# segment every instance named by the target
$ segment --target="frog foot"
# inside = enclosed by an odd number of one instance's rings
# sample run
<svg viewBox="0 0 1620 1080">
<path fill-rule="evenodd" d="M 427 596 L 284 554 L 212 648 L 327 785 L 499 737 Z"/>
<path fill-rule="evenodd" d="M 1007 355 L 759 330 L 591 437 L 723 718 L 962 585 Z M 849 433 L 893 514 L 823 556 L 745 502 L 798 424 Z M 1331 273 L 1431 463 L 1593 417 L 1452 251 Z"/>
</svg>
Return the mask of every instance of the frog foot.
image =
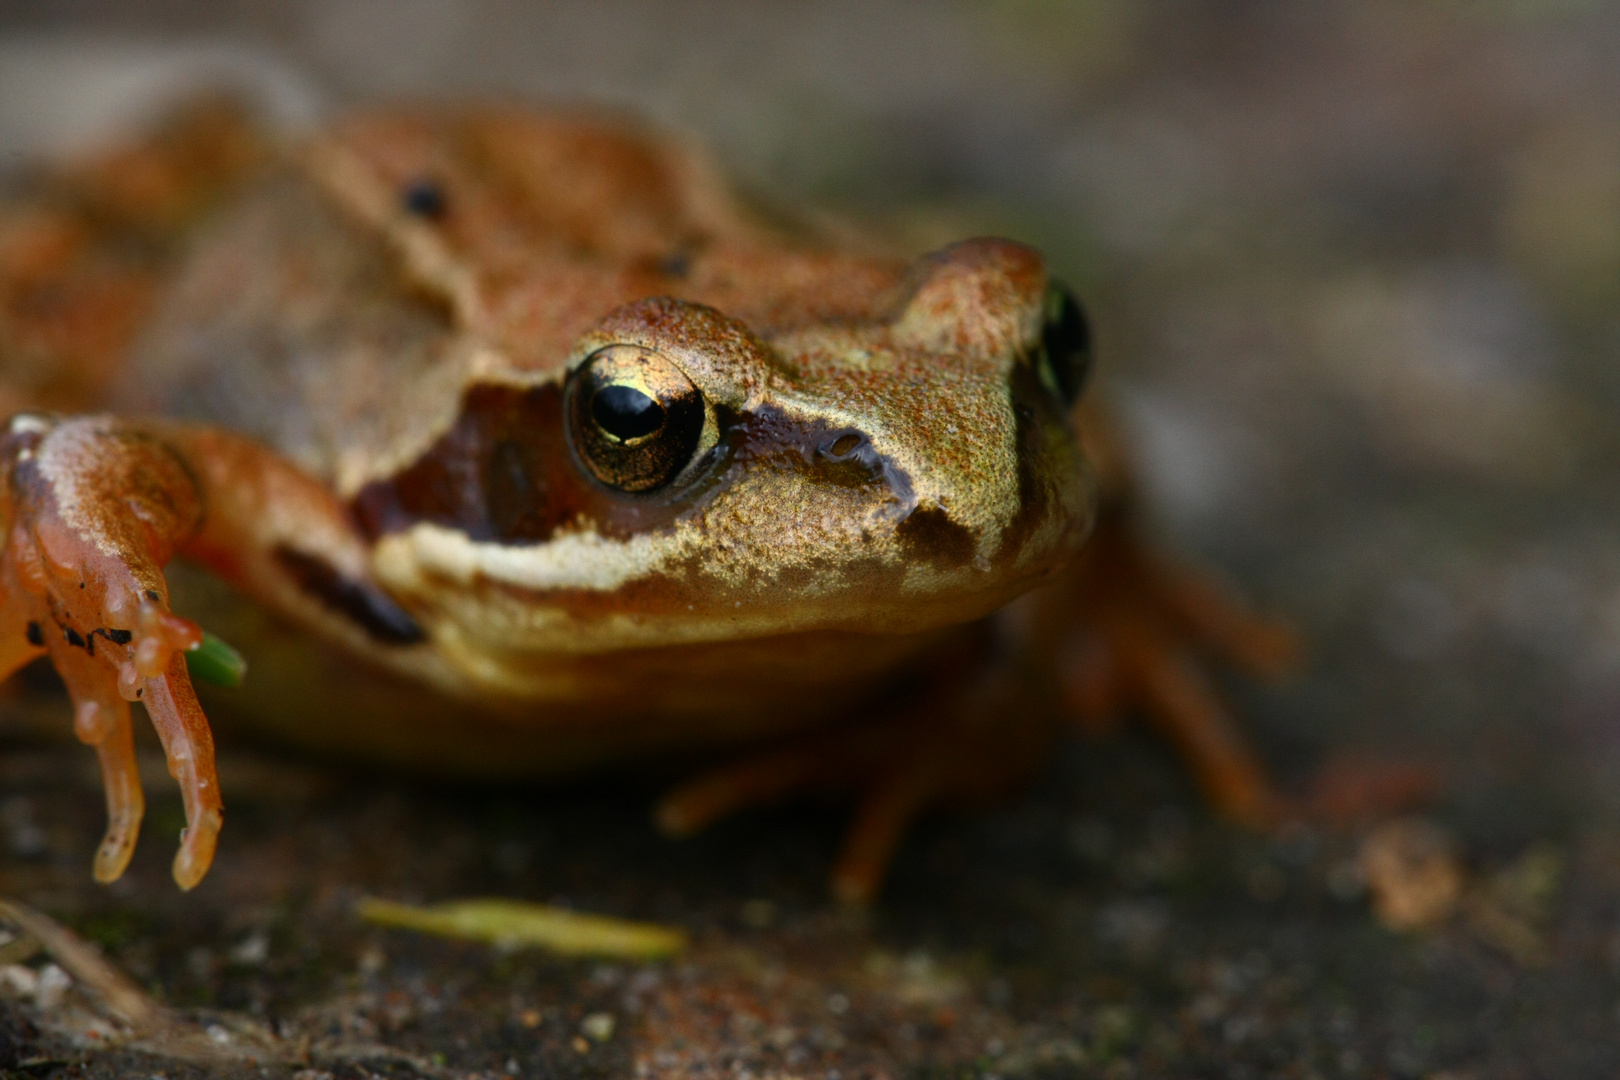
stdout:
<svg viewBox="0 0 1620 1080">
<path fill-rule="evenodd" d="M 1106 511 L 1056 597 L 1066 629 L 1056 641 L 1054 659 L 1067 714 L 1085 732 L 1109 731 L 1126 713 L 1140 715 L 1181 754 L 1210 803 L 1227 818 L 1249 827 L 1266 827 L 1296 812 L 1274 788 L 1211 681 L 1203 659 L 1214 656 L 1255 677 L 1275 680 L 1296 663 L 1302 647 L 1294 631 L 1256 616 L 1212 580 L 1158 556 L 1137 534 L 1122 507 Z"/>
<path fill-rule="evenodd" d="M 108 807 L 108 828 L 94 861 L 94 877 L 107 883 L 121 876 L 132 854 L 144 808 L 133 745 L 130 702 L 143 701 L 182 793 L 187 823 L 173 867 L 173 877 L 183 890 L 197 885 L 211 864 L 222 816 L 211 733 L 188 677 L 185 655 L 203 639 L 198 626 L 168 610 L 162 568 L 180 541 L 197 529 L 202 507 L 189 472 L 163 444 L 120 428 L 105 418 L 54 419 L 24 414 L 13 419 L 0 442 L 6 485 L 0 500 L 5 529 L 0 558 L 0 679 L 42 654 L 48 655 L 72 697 L 76 735 L 98 752 Z"/>
<path fill-rule="evenodd" d="M 958 679 L 941 679 L 937 690 L 919 704 L 892 718 L 810 735 L 784 746 L 702 773 L 666 794 L 654 810 L 655 823 L 668 836 L 686 836 L 741 808 L 771 804 L 813 791 L 855 791 L 856 807 L 831 874 L 830 891 L 842 904 L 865 905 L 876 897 L 895 853 L 913 822 L 925 812 L 944 805 L 988 802 L 1012 789 L 1038 769 L 1058 730 L 1042 711 L 1004 708 L 1022 695 L 1011 668 L 996 666 L 977 671 L 966 686 Z"/>
</svg>

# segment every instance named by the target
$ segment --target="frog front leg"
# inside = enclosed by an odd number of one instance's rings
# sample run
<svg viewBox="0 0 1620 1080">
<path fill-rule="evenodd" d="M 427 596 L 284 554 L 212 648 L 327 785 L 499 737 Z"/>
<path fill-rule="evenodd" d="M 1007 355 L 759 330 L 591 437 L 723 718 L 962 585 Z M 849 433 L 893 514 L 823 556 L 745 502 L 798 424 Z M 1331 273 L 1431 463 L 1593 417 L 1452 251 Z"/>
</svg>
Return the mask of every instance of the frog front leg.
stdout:
<svg viewBox="0 0 1620 1080">
<path fill-rule="evenodd" d="M 1290 627 L 1261 617 L 1209 577 L 1156 549 L 1143 525 L 1134 477 L 1119 435 L 1105 413 L 1083 402 L 1075 414 L 1080 439 L 1099 476 L 1099 502 L 1093 533 L 1072 564 L 1056 581 L 1028 597 L 1031 648 L 1060 679 L 1060 707 L 1083 732 L 1106 732 L 1128 713 L 1141 717 L 1179 753 L 1212 806 L 1230 821 L 1263 828 L 1289 812 L 1262 764 L 1211 681 L 1208 662 L 1212 657 L 1256 679 L 1275 680 L 1288 672 L 1300 657 L 1301 641 Z"/>
<path fill-rule="evenodd" d="M 1062 727 L 1060 718 L 1039 700 L 1049 676 L 989 621 L 980 621 L 932 661 L 920 681 L 923 688 L 912 700 L 879 708 L 856 722 L 799 736 L 785 744 L 703 772 L 666 793 L 655 808 L 655 824 L 669 836 L 687 836 L 744 807 L 767 805 L 815 791 L 852 795 L 853 810 L 829 878 L 831 894 L 842 903 L 864 905 L 875 899 L 898 849 L 917 818 L 943 805 L 986 805 L 1014 790 L 1040 768 Z"/>
<path fill-rule="evenodd" d="M 1126 714 L 1138 715 L 1178 752 L 1211 805 L 1226 818 L 1249 827 L 1266 827 L 1290 811 L 1211 680 L 1207 658 L 1215 658 L 1252 677 L 1272 681 L 1292 668 L 1301 647 L 1291 629 L 1257 616 L 1210 579 L 1160 554 L 1150 545 L 1123 503 L 1103 506 L 1095 533 L 1065 578 L 1036 600 L 1056 636 L 1046 647 L 1061 685 L 1061 704 L 1068 717 L 1087 733 L 1107 732 Z"/>
<path fill-rule="evenodd" d="M 185 654 L 201 645 L 202 632 L 195 623 L 169 610 L 163 567 L 176 555 L 200 562 L 257 597 L 299 618 L 321 619 L 298 576 L 313 564 L 366 581 L 365 550 L 341 505 L 318 481 L 245 439 L 212 430 L 137 424 L 102 416 L 57 418 L 26 414 L 13 418 L 0 443 L 5 482 L 0 504 L 6 542 L 0 554 L 0 677 L 42 654 L 48 655 L 70 691 L 78 737 L 98 749 L 106 790 L 110 825 L 94 862 L 95 877 L 103 883 L 118 878 L 132 854 L 144 806 L 132 743 L 129 702 L 143 702 L 182 794 L 187 824 L 172 868 L 175 881 L 186 890 L 200 882 L 212 860 L 223 814 L 211 733 L 188 676 Z"/>
<path fill-rule="evenodd" d="M 768 804 L 817 789 L 854 791 L 856 807 L 831 876 L 832 891 L 841 901 L 865 904 L 874 898 L 912 821 L 935 807 L 962 802 L 981 803 L 1015 788 L 1041 768 L 1066 725 L 1094 732 L 1110 728 L 1125 714 L 1140 715 L 1178 751 L 1216 811 L 1250 828 L 1267 826 L 1288 810 L 1209 679 L 1204 658 L 1216 657 L 1255 677 L 1275 677 L 1288 670 L 1300 647 L 1291 630 L 1257 616 L 1202 576 L 1156 553 L 1142 535 L 1122 486 L 1106 490 L 1095 531 L 1078 559 L 1050 582 L 980 624 L 957 652 L 940 657 L 925 682 L 931 689 L 903 711 L 877 714 L 850 728 L 815 733 L 779 748 L 710 770 L 667 793 L 654 812 L 658 825 L 670 835 L 687 835 L 745 806 Z"/>
</svg>

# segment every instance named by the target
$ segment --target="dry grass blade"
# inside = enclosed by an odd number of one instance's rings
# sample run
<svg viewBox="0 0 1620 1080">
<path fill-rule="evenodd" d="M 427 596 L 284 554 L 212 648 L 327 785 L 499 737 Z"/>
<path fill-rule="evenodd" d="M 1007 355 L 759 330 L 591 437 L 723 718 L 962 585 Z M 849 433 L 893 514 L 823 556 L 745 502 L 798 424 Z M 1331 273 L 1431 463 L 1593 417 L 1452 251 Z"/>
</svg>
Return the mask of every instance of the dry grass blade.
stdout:
<svg viewBox="0 0 1620 1080">
<path fill-rule="evenodd" d="M 677 928 L 580 913 L 551 906 L 496 899 L 464 900 L 422 908 L 374 898 L 364 898 L 356 905 L 356 913 L 363 919 L 380 925 L 494 944 L 499 947 L 537 947 L 559 954 L 648 960 L 665 958 L 683 952 L 689 943 L 685 932 Z"/>
<path fill-rule="evenodd" d="M 19 902 L 0 898 L 0 916 L 37 941 L 55 962 L 102 1000 L 109 1012 L 136 1030 L 147 1030 L 162 1026 L 168 1019 L 166 1011 L 137 986 L 73 933 L 43 914 Z"/>
<path fill-rule="evenodd" d="M 226 1063 L 344 1065 L 364 1064 L 405 1066 L 427 1077 L 451 1075 L 417 1055 L 379 1044 L 323 1040 L 311 1046 L 275 1036 L 250 1019 L 232 1014 L 220 1014 L 201 1024 L 177 1015 L 157 1002 L 74 933 L 42 913 L 17 901 L 0 898 L 0 919 L 15 926 L 24 936 L 18 941 L 32 941 L 104 1006 L 105 1011 L 122 1024 L 128 1034 L 117 1043 L 126 1049 L 150 1056 L 206 1066 Z M 51 1025 L 51 1017 L 41 1017 L 47 1027 Z"/>
</svg>

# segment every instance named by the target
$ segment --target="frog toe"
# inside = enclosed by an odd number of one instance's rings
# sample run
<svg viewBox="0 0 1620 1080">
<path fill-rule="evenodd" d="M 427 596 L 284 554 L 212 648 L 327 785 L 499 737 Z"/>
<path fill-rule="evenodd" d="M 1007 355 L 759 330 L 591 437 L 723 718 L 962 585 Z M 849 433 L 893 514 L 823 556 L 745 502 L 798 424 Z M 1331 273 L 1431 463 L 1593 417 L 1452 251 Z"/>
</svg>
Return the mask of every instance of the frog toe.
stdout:
<svg viewBox="0 0 1620 1080">
<path fill-rule="evenodd" d="M 1292 627 L 1257 614 L 1213 580 L 1187 568 L 1156 559 L 1148 570 L 1152 599 L 1164 613 L 1169 624 L 1197 646 L 1253 677 L 1271 680 L 1282 678 L 1298 666 L 1304 652 L 1303 641 Z"/>
<path fill-rule="evenodd" d="M 908 827 L 939 791 L 937 763 L 928 759 L 894 760 L 896 747 L 877 747 L 873 729 L 861 731 L 823 733 L 704 773 L 672 789 L 655 807 L 654 822 L 667 836 L 689 836 L 717 820 L 746 809 L 771 805 L 823 790 L 856 788 L 860 792 L 856 811 L 829 885 L 835 898 L 845 904 L 865 904 L 875 897 Z"/>
<path fill-rule="evenodd" d="M 837 755 L 829 739 L 808 740 L 704 772 L 672 789 L 656 805 L 653 816 L 656 825 L 667 837 L 691 836 L 714 822 L 746 808 L 770 805 L 833 782 L 840 770 L 836 766 Z"/>
<path fill-rule="evenodd" d="M 1198 663 L 1174 640 L 1144 622 L 1117 628 L 1121 675 L 1128 699 L 1138 704 L 1143 717 L 1182 755 L 1212 806 L 1226 818 L 1254 829 L 1274 825 L 1282 811 L 1282 799 L 1274 790 L 1261 763 L 1244 738 L 1237 723 Z"/>
<path fill-rule="evenodd" d="M 946 763 L 932 754 L 901 763 L 875 780 L 858 803 L 831 874 L 831 892 L 839 903 L 850 906 L 865 906 L 875 899 L 899 848 L 914 822 L 932 805 L 946 798 L 952 790 L 951 772 Z"/>
<path fill-rule="evenodd" d="M 841 904 L 864 905 L 876 899 L 894 857 L 917 818 L 947 804 L 985 802 L 1014 788 L 1039 768 L 1056 732 L 1042 711 L 1028 708 L 1013 670 L 991 665 L 963 679 L 942 679 L 937 690 L 906 710 L 849 727 L 806 735 L 789 744 L 711 770 L 674 788 L 655 808 L 655 821 L 667 835 L 689 835 L 715 820 L 746 808 L 770 805 L 813 793 L 853 793 L 856 806 L 830 878 L 830 891 Z"/>
<path fill-rule="evenodd" d="M 189 890 L 199 883 L 211 865 L 224 814 L 215 766 L 211 731 L 191 684 L 184 655 L 178 653 L 170 658 L 166 672 L 146 680 L 144 698 L 148 714 L 164 747 L 170 771 L 180 787 L 187 822 L 172 867 L 172 877 L 182 889 Z"/>
<path fill-rule="evenodd" d="M 80 741 L 95 748 L 100 764 L 107 807 L 107 828 L 92 865 L 95 880 L 107 884 L 121 877 L 132 856 L 144 811 L 144 799 L 134 751 L 130 705 L 117 691 L 116 678 L 105 664 L 98 664 L 92 656 L 76 648 L 51 649 L 53 663 L 62 678 L 73 703 L 75 732 Z"/>
</svg>

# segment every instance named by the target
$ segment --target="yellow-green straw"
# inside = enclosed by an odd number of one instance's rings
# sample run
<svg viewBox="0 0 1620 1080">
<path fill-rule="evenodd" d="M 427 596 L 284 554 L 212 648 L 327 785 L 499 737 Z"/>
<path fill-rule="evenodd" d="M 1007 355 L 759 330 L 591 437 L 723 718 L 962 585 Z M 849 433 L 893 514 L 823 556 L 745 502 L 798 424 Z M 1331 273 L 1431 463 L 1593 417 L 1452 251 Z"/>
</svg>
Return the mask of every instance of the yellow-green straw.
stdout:
<svg viewBox="0 0 1620 1080">
<path fill-rule="evenodd" d="M 380 925 L 488 943 L 507 948 L 534 947 L 565 955 L 651 960 L 678 954 L 688 946 L 687 934 L 681 929 L 582 913 L 551 906 L 501 899 L 471 899 L 420 907 L 374 898 L 361 898 L 355 909 L 361 919 Z"/>
</svg>

